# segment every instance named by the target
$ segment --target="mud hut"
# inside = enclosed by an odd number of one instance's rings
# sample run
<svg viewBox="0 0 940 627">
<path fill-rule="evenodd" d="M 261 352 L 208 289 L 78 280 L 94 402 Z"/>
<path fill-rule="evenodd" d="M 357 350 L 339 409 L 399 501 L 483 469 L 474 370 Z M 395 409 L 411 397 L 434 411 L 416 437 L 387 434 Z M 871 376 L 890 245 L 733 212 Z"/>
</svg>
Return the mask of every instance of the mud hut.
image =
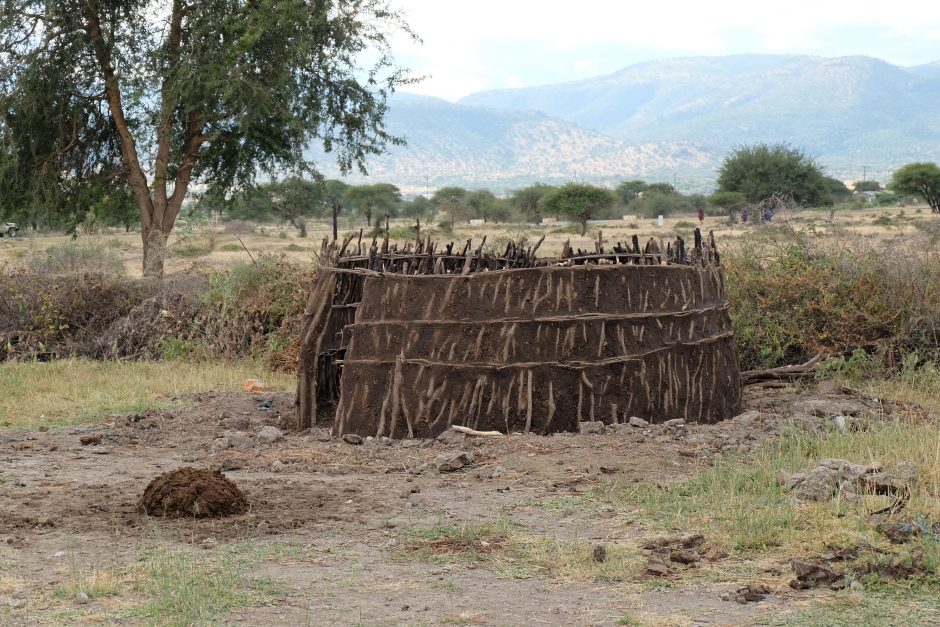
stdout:
<svg viewBox="0 0 940 627">
<path fill-rule="evenodd" d="M 681 237 L 665 245 L 650 239 L 642 249 L 638 239 L 605 252 L 600 235 L 593 251 L 565 249 L 560 259 L 539 259 L 535 247 L 510 243 L 500 255 L 468 241 L 460 252 L 451 244 L 439 249 L 428 239 L 400 249 L 375 242 L 364 251 L 361 242 L 322 243 L 320 269 L 308 303 L 303 329 L 298 381 L 298 428 L 332 423 L 334 432 L 399 438 L 435 436 L 455 424 L 481 430 L 546 433 L 577 430 L 579 421 L 624 422 L 636 415 L 656 423 L 675 418 L 709 423 L 735 415 L 740 409 L 741 387 L 720 258 L 712 236 L 704 243 L 698 230 L 689 251 Z"/>
</svg>

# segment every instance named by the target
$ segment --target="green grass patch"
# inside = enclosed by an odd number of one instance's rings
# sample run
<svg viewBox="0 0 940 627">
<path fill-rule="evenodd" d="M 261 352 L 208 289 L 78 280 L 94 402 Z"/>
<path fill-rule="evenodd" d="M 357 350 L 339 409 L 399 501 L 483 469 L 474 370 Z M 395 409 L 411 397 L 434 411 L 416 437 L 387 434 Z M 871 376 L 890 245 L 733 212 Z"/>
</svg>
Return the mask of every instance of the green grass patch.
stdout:
<svg viewBox="0 0 940 627">
<path fill-rule="evenodd" d="M 245 378 L 261 378 L 274 390 L 289 390 L 294 386 L 293 375 L 270 372 L 258 363 L 246 360 L 189 362 L 185 361 L 158 361 L 119 362 L 68 359 L 48 362 L 0 362 L 0 378 L 4 383 L 5 394 L 0 395 L 0 428 L 30 429 L 39 426 L 59 426 L 99 420 L 111 414 L 130 414 L 171 406 L 173 397 L 212 390 L 238 391 Z"/>
</svg>

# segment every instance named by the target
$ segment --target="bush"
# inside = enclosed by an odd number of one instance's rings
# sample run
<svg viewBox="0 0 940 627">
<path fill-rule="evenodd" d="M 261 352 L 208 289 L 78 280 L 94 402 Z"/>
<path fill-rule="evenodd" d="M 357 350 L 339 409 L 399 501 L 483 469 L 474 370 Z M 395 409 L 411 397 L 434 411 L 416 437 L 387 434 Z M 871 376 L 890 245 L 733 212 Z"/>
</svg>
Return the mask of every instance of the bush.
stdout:
<svg viewBox="0 0 940 627">
<path fill-rule="evenodd" d="M 741 244 L 739 250 L 725 250 L 722 258 L 726 269 L 732 320 L 743 369 L 772 367 L 806 361 L 816 353 L 847 354 L 859 347 L 880 348 L 883 353 L 902 356 L 916 350 L 926 359 L 936 359 L 940 351 L 940 256 L 924 253 L 918 246 L 877 248 L 862 239 L 841 246 L 827 243 L 824 248 L 816 248 L 810 239 L 782 231 L 769 232 L 767 240 Z"/>
<path fill-rule="evenodd" d="M 51 246 L 44 251 L 35 253 L 28 259 L 27 266 L 30 272 L 41 275 L 48 275 L 83 274 L 85 273 L 120 276 L 125 274 L 124 264 L 119 255 L 109 249 L 96 245 L 70 242 L 64 244 Z"/>
</svg>

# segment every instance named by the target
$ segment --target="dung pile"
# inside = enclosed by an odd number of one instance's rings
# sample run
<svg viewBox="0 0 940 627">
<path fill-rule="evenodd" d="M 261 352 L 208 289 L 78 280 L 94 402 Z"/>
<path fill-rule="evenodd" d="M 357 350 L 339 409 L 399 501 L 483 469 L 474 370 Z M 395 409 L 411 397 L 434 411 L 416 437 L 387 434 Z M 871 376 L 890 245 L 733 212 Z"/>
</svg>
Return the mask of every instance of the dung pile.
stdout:
<svg viewBox="0 0 940 627">
<path fill-rule="evenodd" d="M 218 471 L 184 467 L 160 475 L 150 482 L 138 504 L 138 510 L 153 516 L 182 517 L 223 517 L 245 512 L 248 506 L 245 496 L 237 486 Z"/>
</svg>

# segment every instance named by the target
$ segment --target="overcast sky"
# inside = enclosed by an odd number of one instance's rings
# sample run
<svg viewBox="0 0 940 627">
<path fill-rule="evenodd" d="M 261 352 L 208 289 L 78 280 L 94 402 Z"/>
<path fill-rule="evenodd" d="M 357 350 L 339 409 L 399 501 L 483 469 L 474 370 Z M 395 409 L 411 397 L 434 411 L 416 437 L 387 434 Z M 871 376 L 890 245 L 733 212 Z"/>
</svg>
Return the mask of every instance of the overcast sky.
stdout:
<svg viewBox="0 0 940 627">
<path fill-rule="evenodd" d="M 408 14 L 408 22 L 425 43 L 417 47 L 403 38 L 395 40 L 396 59 L 403 65 L 429 78 L 408 91 L 455 100 L 474 91 L 560 82 L 611 72 L 630 64 L 666 57 L 750 53 L 812 54 L 825 56 L 868 55 L 899 65 L 913 65 L 940 60 L 940 3 L 935 0 L 853 1 L 793 1 L 727 0 L 699 1 L 649 0 L 645 2 L 600 0 L 392 0 Z"/>
</svg>

